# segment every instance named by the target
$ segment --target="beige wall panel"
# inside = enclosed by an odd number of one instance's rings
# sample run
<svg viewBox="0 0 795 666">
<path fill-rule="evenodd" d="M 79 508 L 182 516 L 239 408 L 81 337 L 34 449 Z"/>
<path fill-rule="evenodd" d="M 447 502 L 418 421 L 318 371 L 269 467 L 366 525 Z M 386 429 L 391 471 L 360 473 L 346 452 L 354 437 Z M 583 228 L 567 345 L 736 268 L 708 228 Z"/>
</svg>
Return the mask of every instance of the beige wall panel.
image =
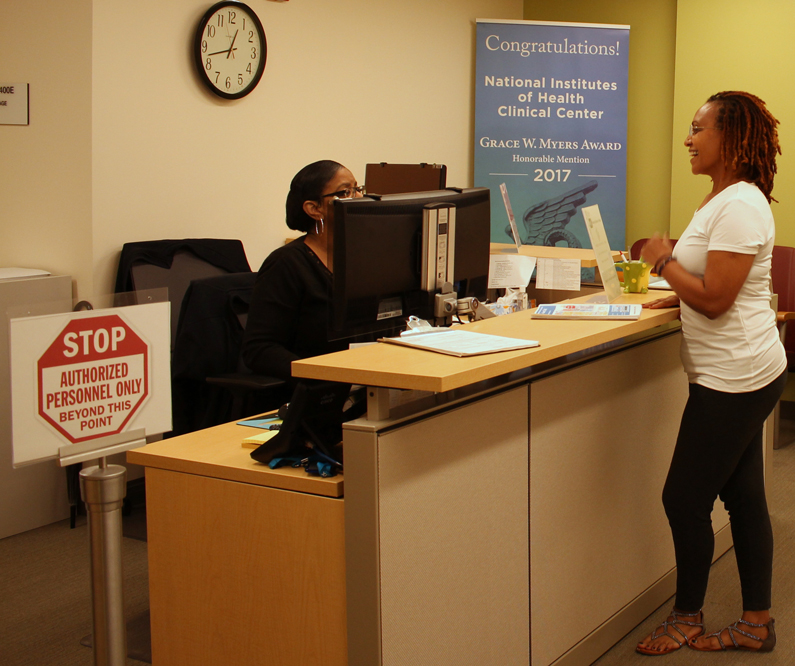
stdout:
<svg viewBox="0 0 795 666">
<path fill-rule="evenodd" d="M 363 0 L 288 2 L 249 1 L 263 23 L 268 42 L 267 66 L 258 88 L 244 99 L 230 102 L 211 95 L 197 79 L 189 53 L 195 26 L 211 2 L 194 0 L 177 2 L 98 0 L 94 3 L 93 156 L 94 264 L 97 290 L 110 288 L 121 245 L 127 241 L 169 237 L 234 237 L 242 239 L 254 270 L 285 238 L 284 203 L 291 178 L 302 166 L 319 159 L 334 159 L 348 166 L 362 182 L 366 162 L 437 162 L 447 164 L 449 184 L 471 186 L 474 55 L 474 20 L 479 17 L 521 18 L 521 0 L 469 0 L 378 2 Z"/>
<path fill-rule="evenodd" d="M 291 177 L 304 165 L 318 159 L 335 159 L 350 167 L 362 181 L 366 162 L 440 162 L 448 165 L 448 183 L 461 186 L 472 185 L 474 20 L 479 17 L 517 19 L 522 17 L 522 0 L 411 0 L 375 3 L 364 0 L 289 2 L 248 1 L 264 23 L 269 49 L 267 66 L 259 88 L 242 100 L 226 101 L 209 94 L 198 81 L 190 53 L 195 25 L 212 2 L 200 0 L 122 2 L 118 0 L 32 0 L 5 8 L 4 22 L 11 27 L 0 44 L 4 81 L 31 83 L 31 126 L 0 126 L 0 150 L 15 161 L 0 185 L 4 206 L 0 265 L 34 266 L 74 276 L 80 298 L 111 291 L 122 243 L 147 239 L 209 236 L 241 238 L 253 269 L 285 238 L 284 201 Z"/>
<path fill-rule="evenodd" d="M 3 83 L 28 83 L 30 87 L 29 109 L 30 125 L 0 125 L 0 155 L 2 159 L 0 230 L 0 266 L 14 266 L 45 269 L 54 274 L 72 276 L 81 295 L 92 291 L 91 148 L 91 40 L 92 0 L 28 0 L 2 3 L 3 35 L 0 44 Z"/>
<path fill-rule="evenodd" d="M 679 336 L 670 336 L 532 383 L 531 390 L 531 591 L 533 664 L 546 666 L 595 629 L 594 618 L 608 619 L 674 568 L 673 545 L 660 497 L 676 438 L 680 416 L 687 397 L 687 381 L 679 361 Z M 713 517 L 716 531 L 728 523 L 723 508 Z"/>
<path fill-rule="evenodd" d="M 520 388 L 382 435 L 378 450 L 380 505 L 382 664 L 388 666 L 426 663 L 454 666 L 462 664 L 527 664 L 529 655 L 528 550 L 527 386 Z M 493 424 L 499 423 L 501 436 L 495 439 Z"/>
</svg>

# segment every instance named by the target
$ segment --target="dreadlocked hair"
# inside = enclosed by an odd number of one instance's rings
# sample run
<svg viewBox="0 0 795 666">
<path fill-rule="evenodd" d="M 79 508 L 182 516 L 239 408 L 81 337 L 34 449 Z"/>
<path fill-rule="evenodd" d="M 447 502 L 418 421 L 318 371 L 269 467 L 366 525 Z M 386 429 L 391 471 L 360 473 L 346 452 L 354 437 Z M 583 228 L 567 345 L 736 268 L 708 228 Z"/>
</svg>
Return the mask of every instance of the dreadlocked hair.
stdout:
<svg viewBox="0 0 795 666">
<path fill-rule="evenodd" d="M 774 182 L 774 177 L 777 172 L 776 153 L 781 154 L 777 129 L 779 122 L 767 109 L 764 101 L 752 94 L 740 91 L 724 91 L 711 96 L 707 101 L 718 104 L 717 127 L 723 131 L 721 154 L 724 163 L 740 177 L 756 184 L 766 197 L 768 202 L 777 201 L 771 195 Z"/>
</svg>

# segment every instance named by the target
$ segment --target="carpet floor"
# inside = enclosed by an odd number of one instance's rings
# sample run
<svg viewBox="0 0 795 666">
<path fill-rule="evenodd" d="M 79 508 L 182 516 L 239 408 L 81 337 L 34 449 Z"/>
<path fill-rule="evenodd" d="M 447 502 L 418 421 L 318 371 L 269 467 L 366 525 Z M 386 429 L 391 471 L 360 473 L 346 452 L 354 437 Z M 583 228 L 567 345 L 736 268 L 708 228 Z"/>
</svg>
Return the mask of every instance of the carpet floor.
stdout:
<svg viewBox="0 0 795 666">
<path fill-rule="evenodd" d="M 91 622 L 90 560 L 86 517 L 80 516 L 75 529 L 70 529 L 68 520 L 63 521 L 0 540 L 0 666 L 93 666 L 93 652 L 81 642 L 90 644 Z M 773 453 L 769 500 L 775 536 L 774 605 L 773 614 L 777 621 L 778 646 L 772 654 L 752 656 L 746 652 L 716 655 L 683 649 L 664 657 L 665 666 L 709 664 L 748 664 L 750 659 L 769 666 L 789 666 L 795 662 L 795 541 L 795 442 Z M 150 657 L 148 639 L 148 584 L 145 516 L 142 506 L 124 518 L 123 558 L 125 609 L 128 622 L 130 656 L 126 666 L 143 666 Z M 739 585 L 734 554 L 732 549 L 714 564 L 704 611 L 708 630 L 717 630 L 738 618 L 741 610 Z M 635 645 L 666 617 L 672 606 L 669 600 L 596 662 L 596 666 L 648 666 L 648 658 L 634 652 Z M 789 425 L 788 439 L 795 439 L 795 422 Z"/>
<path fill-rule="evenodd" d="M 78 516 L 75 529 L 70 529 L 69 519 L 0 540 L 0 640 L 0 665 L 5 666 L 93 666 L 93 650 L 80 642 L 91 638 L 92 616 L 89 539 L 86 516 Z M 151 661 L 151 649 L 149 645 L 147 544 L 139 538 L 126 536 L 131 533 L 138 537 L 145 534 L 145 513 L 140 507 L 123 520 L 122 558 L 124 578 L 125 615 L 128 619 L 128 649 L 139 659 L 127 658 L 127 666 L 142 666 Z"/>
<path fill-rule="evenodd" d="M 723 666 L 753 662 L 770 666 L 791 666 L 795 661 L 795 549 L 795 443 L 791 443 L 773 452 L 768 497 L 775 542 L 772 616 L 776 619 L 777 646 L 774 651 L 765 655 L 734 651 L 719 654 L 698 652 L 690 649 L 682 649 L 661 658 L 665 666 L 695 666 L 718 663 Z M 704 610 L 707 632 L 714 632 L 739 619 L 742 609 L 739 580 L 734 553 L 733 548 L 713 564 Z M 649 666 L 649 657 L 635 652 L 635 646 L 664 621 L 670 612 L 673 602 L 672 598 L 598 660 L 595 666 Z M 795 437 L 795 424 L 787 423 L 785 441 Z"/>
</svg>

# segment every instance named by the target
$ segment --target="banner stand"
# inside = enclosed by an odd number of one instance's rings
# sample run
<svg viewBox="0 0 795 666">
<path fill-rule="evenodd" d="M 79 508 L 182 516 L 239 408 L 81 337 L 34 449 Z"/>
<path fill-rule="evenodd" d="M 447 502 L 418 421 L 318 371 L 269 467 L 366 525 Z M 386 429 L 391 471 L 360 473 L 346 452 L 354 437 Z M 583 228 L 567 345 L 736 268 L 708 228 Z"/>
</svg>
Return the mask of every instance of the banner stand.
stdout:
<svg viewBox="0 0 795 666">
<path fill-rule="evenodd" d="M 126 492 L 126 469 L 123 465 L 108 464 L 106 456 L 142 446 L 146 443 L 143 429 L 88 442 L 61 447 L 59 463 L 61 467 L 98 458 L 98 465 L 81 470 L 79 476 L 81 496 L 87 507 L 90 547 L 93 629 L 94 666 L 124 666 L 127 662 L 127 643 L 123 593 L 122 548 L 122 507 Z"/>
<path fill-rule="evenodd" d="M 511 244 L 514 234 L 508 211 L 503 206 L 501 191 L 509 193 L 522 243 L 536 246 L 582 248 L 591 247 L 580 209 L 584 204 L 599 205 L 611 248 L 625 248 L 626 231 L 627 128 L 630 42 L 630 26 L 624 25 L 488 19 L 477 19 L 475 97 L 474 185 L 491 188 L 491 241 Z M 593 269 L 586 267 L 580 277 L 588 282 L 594 280 Z"/>
</svg>

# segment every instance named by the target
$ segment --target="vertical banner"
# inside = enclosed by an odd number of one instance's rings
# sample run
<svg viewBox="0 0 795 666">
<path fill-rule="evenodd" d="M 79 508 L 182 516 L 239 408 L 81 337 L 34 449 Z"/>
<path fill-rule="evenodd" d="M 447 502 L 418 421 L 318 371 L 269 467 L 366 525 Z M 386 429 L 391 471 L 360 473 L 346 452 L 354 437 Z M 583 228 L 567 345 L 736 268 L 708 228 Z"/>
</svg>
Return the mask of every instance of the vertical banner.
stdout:
<svg viewBox="0 0 795 666">
<path fill-rule="evenodd" d="M 492 242 L 512 243 L 509 220 L 500 186 L 504 183 L 523 243 L 548 246 L 591 247 L 583 216 L 577 213 L 583 205 L 599 205 L 611 249 L 624 249 L 625 238 L 627 102 L 629 26 L 478 20 L 476 60 L 475 185 L 491 188 Z"/>
</svg>

